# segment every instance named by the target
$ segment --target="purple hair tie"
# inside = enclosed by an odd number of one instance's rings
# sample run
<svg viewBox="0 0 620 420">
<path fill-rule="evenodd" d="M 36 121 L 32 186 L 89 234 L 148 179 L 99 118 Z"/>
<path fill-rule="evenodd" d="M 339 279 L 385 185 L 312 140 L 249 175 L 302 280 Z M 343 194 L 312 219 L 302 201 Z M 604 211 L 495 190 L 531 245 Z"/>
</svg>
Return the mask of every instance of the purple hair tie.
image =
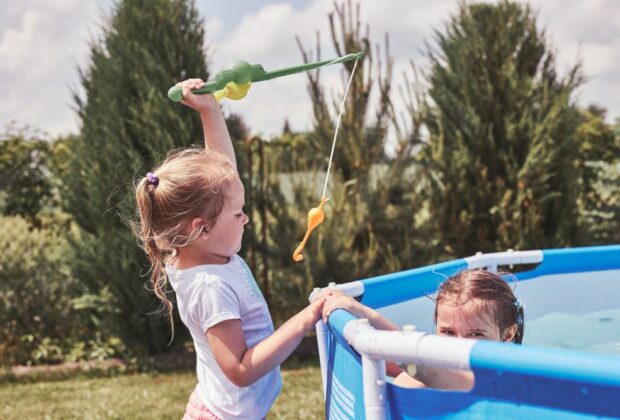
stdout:
<svg viewBox="0 0 620 420">
<path fill-rule="evenodd" d="M 159 184 L 159 179 L 154 173 L 150 172 L 145 176 L 147 176 L 149 184 L 156 186 Z"/>
</svg>

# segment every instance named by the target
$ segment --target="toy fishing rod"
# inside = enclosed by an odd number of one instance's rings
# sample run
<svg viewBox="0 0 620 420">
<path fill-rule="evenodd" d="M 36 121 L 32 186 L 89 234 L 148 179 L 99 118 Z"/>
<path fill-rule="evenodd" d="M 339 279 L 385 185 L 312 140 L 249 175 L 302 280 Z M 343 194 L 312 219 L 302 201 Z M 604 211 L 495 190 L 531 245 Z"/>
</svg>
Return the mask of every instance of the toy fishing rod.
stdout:
<svg viewBox="0 0 620 420">
<path fill-rule="evenodd" d="M 214 95 L 218 101 L 225 97 L 232 99 L 242 99 L 246 94 L 252 82 L 257 82 L 264 81 L 311 70 L 321 67 L 355 60 L 359 59 L 363 56 L 363 52 L 349 54 L 335 59 L 316 62 L 277 70 L 268 72 L 259 64 L 252 65 L 244 61 L 237 62 L 232 68 L 223 70 L 217 73 L 214 80 L 206 82 L 203 87 L 192 91 L 195 94 L 204 94 L 214 92 Z M 175 85 L 169 89 L 168 94 L 169 99 L 175 102 L 180 102 L 183 98 L 182 89 L 180 85 Z"/>
<path fill-rule="evenodd" d="M 322 197 L 319 205 L 308 212 L 308 224 L 305 236 L 293 254 L 293 260 L 300 263 L 304 258 L 302 253 L 312 231 L 324 221 L 325 216 L 323 206 L 330 199 L 326 196 L 329 177 L 335 148 L 338 131 L 344 108 L 345 102 L 358 62 L 363 56 L 363 51 L 346 55 L 335 59 L 316 62 L 277 70 L 269 72 L 265 71 L 260 64 L 251 65 L 243 61 L 239 61 L 231 68 L 218 72 L 215 76 L 215 80 L 208 81 L 201 88 L 192 90 L 192 94 L 204 94 L 213 92 L 215 98 L 219 103 L 223 98 L 240 99 L 246 96 L 252 82 L 259 82 L 315 69 L 324 66 L 342 63 L 355 60 L 341 104 L 332 144 Z M 176 103 L 183 99 L 183 92 L 180 85 L 176 85 L 168 90 L 168 98 Z"/>
</svg>

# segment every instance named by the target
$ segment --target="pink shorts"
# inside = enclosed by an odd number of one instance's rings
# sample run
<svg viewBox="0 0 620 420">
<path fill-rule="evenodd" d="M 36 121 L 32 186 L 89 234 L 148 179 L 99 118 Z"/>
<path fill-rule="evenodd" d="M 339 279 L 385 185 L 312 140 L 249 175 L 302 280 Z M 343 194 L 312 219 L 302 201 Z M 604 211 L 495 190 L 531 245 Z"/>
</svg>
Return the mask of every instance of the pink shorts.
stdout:
<svg viewBox="0 0 620 420">
<path fill-rule="evenodd" d="M 188 402 L 186 406 L 186 411 L 182 420 L 220 420 L 217 416 L 210 411 L 201 401 L 197 395 L 195 391 L 191 395 Z"/>
</svg>

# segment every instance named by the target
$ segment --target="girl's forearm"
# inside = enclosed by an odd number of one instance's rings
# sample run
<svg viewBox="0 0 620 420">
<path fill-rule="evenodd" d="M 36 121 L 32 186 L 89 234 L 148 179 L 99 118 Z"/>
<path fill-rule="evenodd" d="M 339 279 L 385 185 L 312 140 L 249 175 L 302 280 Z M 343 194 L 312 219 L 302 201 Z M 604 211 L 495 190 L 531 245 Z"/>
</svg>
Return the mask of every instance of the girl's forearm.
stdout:
<svg viewBox="0 0 620 420">
<path fill-rule="evenodd" d="M 313 328 L 314 323 L 309 313 L 309 307 L 296 314 L 272 334 L 245 352 L 240 364 L 239 381 L 243 386 L 248 386 L 255 382 L 270 371 L 274 369 L 282 363 L 297 347 L 305 334 Z"/>
<path fill-rule="evenodd" d="M 401 387 L 410 388 L 424 388 L 428 386 L 426 384 L 410 376 L 406 372 L 402 371 L 399 375 L 395 377 L 393 384 Z"/>
<path fill-rule="evenodd" d="M 221 153 L 227 156 L 236 167 L 236 160 L 231 138 L 223 115 L 218 106 L 216 109 L 209 109 L 201 111 L 200 114 L 204 134 L 205 148 L 211 150 Z"/>
<path fill-rule="evenodd" d="M 399 331 L 400 327 L 393 323 L 388 319 L 383 316 L 377 311 L 371 308 L 367 307 L 365 314 L 369 321 L 372 326 L 377 329 L 382 330 L 390 330 Z"/>
<path fill-rule="evenodd" d="M 330 312 L 336 309 L 343 309 L 349 312 L 357 318 L 366 318 L 375 329 L 384 330 L 401 330 L 398 326 L 383 316 L 377 311 L 370 307 L 365 305 L 351 297 L 345 296 L 340 294 L 333 299 L 327 301 L 324 310 L 324 318 L 326 312 L 328 316 Z"/>
</svg>

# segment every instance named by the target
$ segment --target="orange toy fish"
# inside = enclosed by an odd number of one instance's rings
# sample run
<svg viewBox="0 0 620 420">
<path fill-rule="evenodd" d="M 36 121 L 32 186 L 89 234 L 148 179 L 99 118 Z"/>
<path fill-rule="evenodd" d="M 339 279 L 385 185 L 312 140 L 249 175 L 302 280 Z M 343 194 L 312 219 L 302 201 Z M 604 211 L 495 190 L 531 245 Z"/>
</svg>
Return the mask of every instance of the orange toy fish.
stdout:
<svg viewBox="0 0 620 420">
<path fill-rule="evenodd" d="M 295 250 L 293 254 L 293 260 L 300 263 L 304 258 L 302 254 L 301 254 L 312 231 L 314 229 L 323 222 L 324 218 L 324 214 L 323 207 L 325 203 L 330 199 L 324 196 L 323 196 L 320 203 L 318 207 L 312 208 L 308 213 L 308 225 L 306 233 L 303 239 L 299 245 Z"/>
</svg>

